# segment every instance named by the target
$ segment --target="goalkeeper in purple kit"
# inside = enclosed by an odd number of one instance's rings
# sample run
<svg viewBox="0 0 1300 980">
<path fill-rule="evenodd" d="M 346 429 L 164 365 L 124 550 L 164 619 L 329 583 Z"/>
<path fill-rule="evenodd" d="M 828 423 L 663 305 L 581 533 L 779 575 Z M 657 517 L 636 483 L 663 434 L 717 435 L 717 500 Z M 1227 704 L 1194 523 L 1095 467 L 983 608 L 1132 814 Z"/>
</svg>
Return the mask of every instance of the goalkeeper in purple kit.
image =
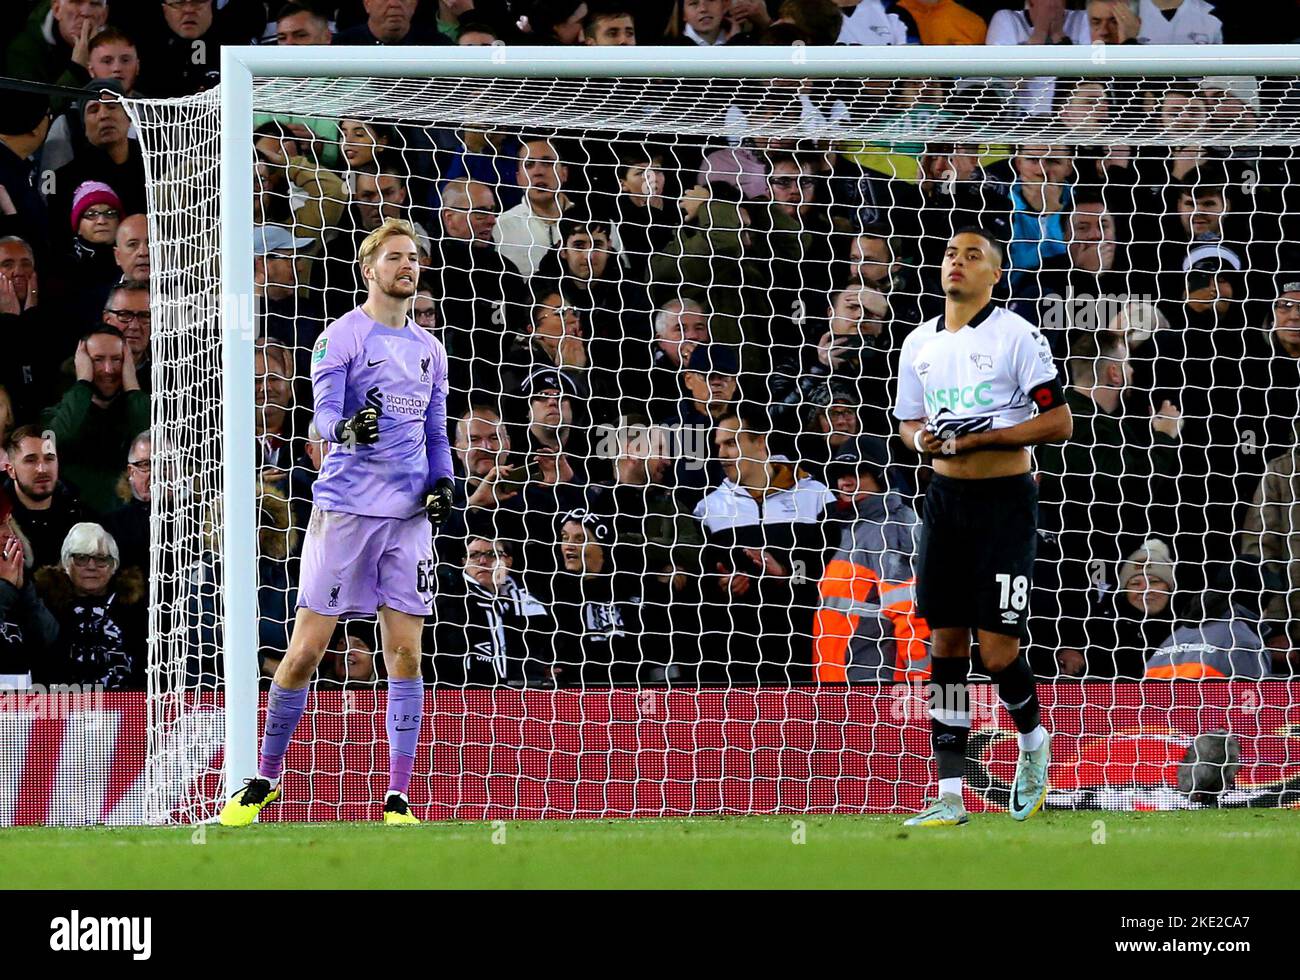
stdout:
<svg viewBox="0 0 1300 980">
<path fill-rule="evenodd" d="M 390 749 L 390 782 L 383 812 L 385 824 L 416 824 L 407 796 L 422 720 L 421 637 L 433 596 L 434 568 L 430 522 L 437 526 L 449 516 L 452 505 L 452 463 L 446 427 L 448 357 L 441 343 L 407 317 L 419 279 L 419 258 L 412 227 L 391 218 L 362 241 L 358 255 L 369 296 L 364 304 L 329 325 L 312 351 L 311 370 L 316 428 L 331 445 L 313 489 L 314 505 L 303 550 L 297 614 L 287 654 L 278 667 L 271 688 L 257 774 L 225 804 L 219 819 L 224 826 L 244 826 L 253 822 L 263 807 L 279 798 L 284 756 L 305 708 L 308 685 L 327 648 L 339 618 L 377 614 L 389 680 L 386 725 Z"/>
</svg>

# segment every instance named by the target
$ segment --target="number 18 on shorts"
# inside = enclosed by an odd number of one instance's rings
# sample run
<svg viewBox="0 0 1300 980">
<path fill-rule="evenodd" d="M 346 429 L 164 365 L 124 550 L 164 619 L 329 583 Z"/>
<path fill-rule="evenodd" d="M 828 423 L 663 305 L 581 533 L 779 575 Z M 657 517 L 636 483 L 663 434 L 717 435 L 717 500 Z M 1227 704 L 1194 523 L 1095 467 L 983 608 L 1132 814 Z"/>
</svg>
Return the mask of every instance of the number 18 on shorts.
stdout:
<svg viewBox="0 0 1300 980">
<path fill-rule="evenodd" d="M 960 480 L 934 475 L 927 491 L 922 512 L 923 520 L 917 570 L 917 607 L 932 629 L 965 627 L 1027 639 L 1030 594 L 1037 539 L 1037 487 L 1029 474 L 983 480 Z"/>
</svg>

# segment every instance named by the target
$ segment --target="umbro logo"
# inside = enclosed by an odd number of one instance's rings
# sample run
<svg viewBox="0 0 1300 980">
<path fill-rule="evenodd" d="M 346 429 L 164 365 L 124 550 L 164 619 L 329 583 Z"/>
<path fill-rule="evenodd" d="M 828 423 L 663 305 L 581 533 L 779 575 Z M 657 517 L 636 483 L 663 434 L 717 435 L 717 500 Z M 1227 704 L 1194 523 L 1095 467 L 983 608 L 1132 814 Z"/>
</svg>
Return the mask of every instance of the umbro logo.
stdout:
<svg viewBox="0 0 1300 980">
<path fill-rule="evenodd" d="M 1019 613 L 1014 610 L 1006 610 L 1002 612 L 1002 619 L 1004 624 L 1015 624 L 1019 617 Z"/>
<path fill-rule="evenodd" d="M 385 358 L 377 361 L 373 360 L 367 360 L 367 367 L 374 367 L 385 363 L 387 359 Z"/>
<path fill-rule="evenodd" d="M 918 376 L 925 377 L 930 369 L 928 362 L 918 362 L 915 366 L 915 370 Z"/>
</svg>

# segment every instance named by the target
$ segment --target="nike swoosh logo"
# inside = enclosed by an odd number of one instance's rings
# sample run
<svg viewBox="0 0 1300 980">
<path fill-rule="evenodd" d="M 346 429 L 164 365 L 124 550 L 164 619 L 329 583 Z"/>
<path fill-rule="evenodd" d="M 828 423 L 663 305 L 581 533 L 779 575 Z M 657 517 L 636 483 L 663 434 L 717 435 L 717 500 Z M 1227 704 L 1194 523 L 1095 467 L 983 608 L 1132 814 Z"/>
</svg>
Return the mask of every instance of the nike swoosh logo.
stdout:
<svg viewBox="0 0 1300 980">
<path fill-rule="evenodd" d="M 1023 808 L 1023 805 L 1018 796 L 1018 788 L 1013 788 L 1012 801 L 1012 810 L 1019 810 Z"/>
<path fill-rule="evenodd" d="M 399 732 L 404 732 L 409 731 L 416 730 L 416 726 L 403 727 L 397 726 L 395 730 Z"/>
<path fill-rule="evenodd" d="M 386 359 L 382 359 L 378 361 L 367 360 L 367 367 L 373 367 L 377 366 L 386 362 Z"/>
</svg>

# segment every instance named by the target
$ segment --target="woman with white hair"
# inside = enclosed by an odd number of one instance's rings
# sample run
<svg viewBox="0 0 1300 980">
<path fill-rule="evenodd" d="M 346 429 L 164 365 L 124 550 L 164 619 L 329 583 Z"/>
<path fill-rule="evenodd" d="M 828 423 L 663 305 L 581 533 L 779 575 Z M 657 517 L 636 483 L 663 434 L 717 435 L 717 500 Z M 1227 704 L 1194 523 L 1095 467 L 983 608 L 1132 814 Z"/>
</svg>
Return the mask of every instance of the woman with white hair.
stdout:
<svg viewBox="0 0 1300 980">
<path fill-rule="evenodd" d="M 35 575 L 38 590 L 59 625 L 54 651 L 38 678 L 46 683 L 100 686 L 106 690 L 137 690 L 145 687 L 147 607 L 144 575 L 135 567 L 121 565 L 118 547 L 112 536 L 99 524 L 84 522 L 73 525 L 62 544 L 60 565 L 41 568 Z"/>
</svg>

